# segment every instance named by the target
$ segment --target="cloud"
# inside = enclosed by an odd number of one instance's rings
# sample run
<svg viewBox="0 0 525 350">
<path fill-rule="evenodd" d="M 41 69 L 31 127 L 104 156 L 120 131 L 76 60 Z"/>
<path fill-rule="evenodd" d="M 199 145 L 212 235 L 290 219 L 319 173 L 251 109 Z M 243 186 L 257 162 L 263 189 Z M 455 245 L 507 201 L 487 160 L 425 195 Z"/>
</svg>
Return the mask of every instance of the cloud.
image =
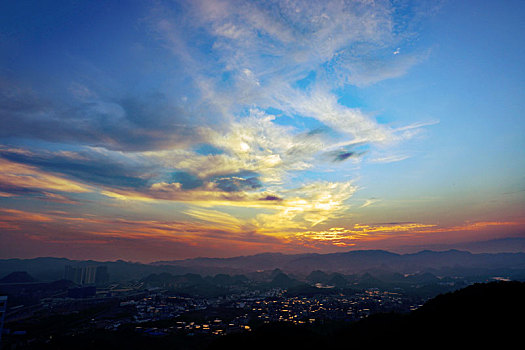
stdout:
<svg viewBox="0 0 525 350">
<path fill-rule="evenodd" d="M 360 207 L 360 208 L 364 208 L 372 205 L 375 203 L 379 202 L 382 200 L 375 198 L 370 198 L 372 199 L 367 199 Z"/>
<path fill-rule="evenodd" d="M 17 80 L 0 84 L 1 116 L 12 127 L 0 130 L 0 137 L 37 139 L 130 152 L 187 150 L 203 142 L 227 153 L 185 157 L 181 151 L 173 171 L 185 171 L 202 179 L 245 171 L 258 172 L 262 182 L 280 182 L 285 172 L 311 168 L 311 157 L 324 147 L 331 147 L 330 142 L 313 134 L 306 136 L 276 123 L 275 116 L 265 110 L 272 107 L 289 116 L 310 117 L 342 134 L 346 142 L 389 142 L 397 139 L 394 131 L 383 125 L 378 125 L 373 118 L 357 108 L 342 106 L 333 90 L 342 83 L 354 82 L 367 71 L 362 66 L 374 71 L 373 78 L 363 78 L 363 82 L 381 80 L 378 70 L 369 67 L 408 67 L 411 55 L 398 54 L 395 60 L 382 54 L 399 48 L 407 38 L 394 27 L 411 19 L 396 17 L 392 3 L 342 2 L 337 1 L 289 3 L 283 2 L 194 1 L 177 3 L 158 2 L 142 21 L 156 40 L 150 42 L 153 47 L 161 46 L 169 50 L 171 56 L 163 57 L 163 63 L 173 65 L 173 72 L 167 73 L 168 87 L 160 87 L 138 95 L 131 87 L 120 85 L 112 94 L 90 81 L 68 83 L 67 97 L 50 96 L 41 91 L 25 88 Z M 307 87 L 298 87 L 296 83 L 310 76 L 314 77 Z M 351 156 L 348 152 L 334 159 L 343 160 Z M 266 113 L 266 117 L 256 117 L 256 113 Z"/>
<path fill-rule="evenodd" d="M 363 151 L 359 151 L 348 149 L 342 148 L 344 149 L 338 149 L 333 151 L 329 151 L 324 153 L 323 156 L 324 157 L 333 162 L 342 162 L 351 158 L 356 158 L 360 157 L 367 152 Z"/>
<path fill-rule="evenodd" d="M 190 173 L 182 171 L 176 171 L 171 174 L 170 179 L 170 183 L 175 183 L 180 184 L 181 189 L 190 190 L 203 186 L 204 182 L 196 176 Z"/>
<path fill-rule="evenodd" d="M 343 161 L 355 155 L 355 152 L 340 152 L 334 157 L 334 161 Z"/>
<path fill-rule="evenodd" d="M 140 151 L 164 149 L 176 146 L 180 147 L 190 145 L 202 140 L 199 127 L 184 108 L 169 101 L 166 96 L 160 93 L 142 97 L 128 96 L 121 98 L 95 98 L 87 100 L 64 100 L 57 96 L 51 97 L 38 96 L 43 94 L 28 89 L 13 87 L 13 83 L 0 84 L 0 117 L 9 127 L 0 129 L 0 138 L 24 138 L 91 146 L 124 151 Z"/>
<path fill-rule="evenodd" d="M 82 216 L 61 212 L 36 213 L 28 211 L 0 208 L 0 230 L 7 235 L 11 232 L 16 232 L 18 236 L 18 242 L 22 241 L 29 246 L 31 240 L 42 244 L 71 245 L 83 247 L 94 245 L 115 244 L 119 245 L 119 241 L 137 241 L 146 248 L 160 244 L 177 244 L 177 246 L 188 246 L 203 249 L 209 249 L 216 246 L 224 246 L 253 249 L 253 247 L 274 247 L 283 243 L 276 237 L 261 235 L 253 232 L 232 216 L 218 211 L 195 208 L 188 210 L 186 214 L 197 220 L 176 221 L 170 220 L 135 220 L 109 217 L 102 215 L 94 217 L 86 215 Z"/>
<path fill-rule="evenodd" d="M 58 78 L 53 95 L 35 88 L 22 87 L 21 79 L 0 83 L 1 118 L 12 127 L 0 131 L 0 137 L 36 138 L 48 141 L 87 145 L 122 151 L 149 151 L 188 147 L 205 141 L 208 130 L 229 130 L 231 122 L 253 107 L 265 110 L 270 107 L 280 109 L 284 114 L 311 117 L 356 139 L 372 142 L 387 142 L 394 138 L 391 130 L 374 122 L 373 118 L 356 108 L 348 108 L 339 103 L 334 89 L 346 84 L 363 85 L 400 75 L 417 62 L 418 54 L 402 51 L 397 55 L 390 54 L 414 38 L 414 34 L 409 25 L 417 16 L 413 14 L 398 15 L 396 5 L 388 2 L 346 1 L 308 1 L 293 3 L 278 1 L 261 2 L 216 0 L 202 1 L 157 2 L 143 19 L 135 19 L 142 38 L 153 50 L 142 50 L 140 56 L 146 64 L 154 59 L 171 69 L 158 69 L 150 76 L 137 73 L 137 64 L 124 65 L 113 76 L 98 66 L 105 61 L 70 62 L 76 70 L 95 75 L 94 79 L 80 79 L 82 74 L 66 70 Z M 143 78 L 147 93 L 127 84 L 118 74 L 124 74 L 135 79 Z M 298 87 L 296 83 L 314 75 L 308 86 Z M 163 74 L 164 84 L 158 85 L 158 74 Z M 60 84 L 68 86 L 62 92 Z"/>
<path fill-rule="evenodd" d="M 299 188 L 288 190 L 284 192 L 285 196 L 282 202 L 276 203 L 276 212 L 272 214 L 260 214 L 256 216 L 255 222 L 260 232 L 271 233 L 285 232 L 294 229 L 303 229 L 315 226 L 326 221 L 337 218 L 347 209 L 345 201 L 352 196 L 356 189 L 351 182 L 341 182 L 337 183 L 318 181 Z"/>
<path fill-rule="evenodd" d="M 232 176 L 245 172 L 255 173 L 262 183 L 279 182 L 286 173 L 292 171 L 298 171 L 311 167 L 310 162 L 314 159 L 314 155 L 322 149 L 324 145 L 319 136 L 302 133 L 289 126 L 280 125 L 275 123 L 275 116 L 269 115 L 258 109 L 251 109 L 248 115 L 230 123 L 229 130 L 222 132 L 210 129 L 207 133 L 207 144 L 220 152 L 204 154 L 186 151 L 179 151 L 152 153 L 150 157 L 158 157 L 159 161 L 197 176 L 202 179 L 207 179 Z"/>
<path fill-rule="evenodd" d="M 432 228 L 437 226 L 433 224 L 411 223 L 390 223 L 388 224 L 377 224 L 373 225 L 363 224 L 356 224 L 351 228 L 337 227 L 333 227 L 326 230 L 297 232 L 291 235 L 290 239 L 302 241 L 309 246 L 315 242 L 343 247 L 355 246 L 357 242 L 379 240 L 392 235 L 392 233 L 415 233 L 425 229 Z"/>
<path fill-rule="evenodd" d="M 69 54 L 59 59 L 72 67 L 59 69 L 43 60 L 38 69 L 53 84 L 43 84 L 27 70 L 14 71 L 9 80 L 0 80 L 0 118 L 7 127 L 0 129 L 0 141 L 7 146 L 0 148 L 0 195 L 5 201 L 20 195 L 38 196 L 47 201 L 71 202 L 71 194 L 91 192 L 101 204 L 139 202 L 156 205 L 160 202 L 179 202 L 190 222 L 160 222 L 133 220 L 114 222 L 106 218 L 98 221 L 86 218 L 66 219 L 99 236 L 124 237 L 126 229 L 130 237 L 162 237 L 191 243 L 191 235 L 224 238 L 226 230 L 243 241 L 280 239 L 293 231 L 311 231 L 343 216 L 349 210 L 346 202 L 358 188 L 347 180 L 349 166 L 367 151 L 375 162 L 398 161 L 400 156 L 377 154 L 377 146 L 393 148 L 396 143 L 412 137 L 424 124 L 414 124 L 396 129 L 376 121 L 376 117 L 365 110 L 341 103 L 340 92 L 350 85 L 360 87 L 403 75 L 424 57 L 424 53 L 410 51 L 410 41 L 415 38 L 409 24 L 417 15 L 398 11 L 398 4 L 386 1 L 274 1 L 196 0 L 192 1 L 158 1 L 140 18 L 133 18 L 133 49 L 113 33 L 106 33 L 118 45 L 107 55 L 120 64 L 116 68 L 98 55 Z M 249 208 L 251 217 L 241 219 L 226 213 L 224 207 Z M 327 159 L 334 174 L 342 175 L 327 182 L 318 174 L 326 170 Z"/>
<path fill-rule="evenodd" d="M 370 162 L 375 163 L 389 163 L 401 161 L 409 158 L 409 156 L 405 155 L 389 155 L 387 156 L 382 156 L 371 159 L 370 158 Z"/>
<path fill-rule="evenodd" d="M 314 118 L 357 139 L 375 142 L 386 142 L 395 138 L 391 130 L 378 124 L 369 116 L 358 109 L 345 107 L 338 102 L 333 90 L 343 84 L 365 85 L 401 75 L 418 62 L 418 54 L 390 54 L 406 41 L 413 39 L 413 32 L 395 30 L 410 23 L 411 17 L 396 18 L 394 5 L 386 2 L 373 2 L 308 1 L 293 4 L 279 1 L 259 3 L 230 1 L 196 1 L 186 4 L 178 12 L 173 10 L 165 3 L 160 2 L 147 19 L 159 35 L 159 39 L 178 57 L 183 57 L 188 66 L 185 72 L 195 82 L 201 98 L 214 105 L 217 112 L 228 118 L 247 107 L 276 108 L 289 115 L 295 114 Z M 193 33 L 199 33 L 210 44 L 212 55 L 204 56 L 188 44 L 195 39 Z M 295 86 L 299 82 L 313 74 L 314 78 L 306 88 Z M 212 70 L 223 72 L 213 77 L 206 73 Z"/>
<path fill-rule="evenodd" d="M 34 192 L 43 194 L 54 191 L 70 193 L 80 193 L 89 192 L 93 191 L 90 187 L 78 182 L 40 170 L 36 167 L 31 166 L 14 162 L 0 158 L 0 167 L 2 170 L 0 173 L 0 188 L 2 192 L 14 195 Z"/>
<path fill-rule="evenodd" d="M 102 149 L 90 148 L 83 148 L 77 151 L 60 151 L 56 152 L 43 150 L 27 151 L 21 152 L 17 150 L 4 148 L 0 148 L 0 155 L 5 159 L 14 162 L 40 168 L 44 171 L 58 173 L 74 178 L 77 180 L 95 185 L 107 186 L 124 188 L 129 187 L 135 188 L 146 187 L 150 178 L 155 176 L 155 166 L 143 157 L 130 155 L 123 155 L 119 153 L 109 152 Z"/>
<path fill-rule="evenodd" d="M 522 221 L 478 221 L 476 222 L 467 222 L 461 225 L 445 227 L 438 227 L 431 229 L 424 230 L 423 233 L 436 233 L 449 232 L 472 231 L 480 231 L 485 230 L 491 228 L 502 228 L 506 227 L 519 226 L 525 223 Z"/>
<path fill-rule="evenodd" d="M 201 221 L 213 223 L 215 227 L 223 229 L 229 232 L 237 232 L 241 231 L 243 224 L 240 220 L 231 215 L 221 211 L 205 209 L 201 208 L 194 208 L 183 212 L 186 214 Z"/>
<path fill-rule="evenodd" d="M 228 207 L 239 207 L 251 209 L 255 217 L 244 219 L 244 225 L 249 225 L 256 233 L 280 236 L 278 232 L 287 232 L 294 229 L 306 229 L 340 217 L 348 207 L 345 202 L 355 192 L 356 188 L 351 182 L 327 182 L 322 181 L 309 184 L 299 188 L 285 190 L 281 189 L 280 193 L 273 193 L 265 190 L 247 191 L 229 191 L 219 188 L 216 183 L 210 182 L 201 187 L 185 191 L 179 183 L 168 183 L 162 182 L 153 184 L 147 191 L 115 190 L 102 192 L 103 195 L 119 200 L 157 201 L 159 200 L 176 201 L 197 206 L 209 208 Z M 212 221 L 214 216 L 210 216 L 207 220 Z"/>
<path fill-rule="evenodd" d="M 260 198 L 260 200 L 271 201 L 281 201 L 282 199 L 282 198 L 272 195 L 267 195 L 266 197 Z"/>
<path fill-rule="evenodd" d="M 262 187 L 262 185 L 257 176 L 249 177 L 245 178 L 236 176 L 229 177 L 223 177 L 215 179 L 214 181 L 217 185 L 218 188 L 224 191 L 229 192 L 238 192 L 242 190 L 251 190 L 258 189 Z"/>
</svg>

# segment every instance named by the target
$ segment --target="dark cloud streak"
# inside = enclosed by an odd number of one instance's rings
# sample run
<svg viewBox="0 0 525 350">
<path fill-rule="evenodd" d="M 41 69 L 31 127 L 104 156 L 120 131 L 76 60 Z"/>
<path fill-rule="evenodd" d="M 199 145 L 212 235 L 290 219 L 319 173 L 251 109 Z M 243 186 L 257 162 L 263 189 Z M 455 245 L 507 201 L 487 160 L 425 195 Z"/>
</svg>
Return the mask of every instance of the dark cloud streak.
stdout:
<svg viewBox="0 0 525 350">
<path fill-rule="evenodd" d="M 246 178 L 235 176 L 229 177 L 222 177 L 214 180 L 218 188 L 224 191 L 229 192 L 237 192 L 249 190 L 253 190 L 258 189 L 262 187 L 262 183 L 260 181 L 258 177 L 250 177 Z"/>
<path fill-rule="evenodd" d="M 122 188 L 143 188 L 147 186 L 150 178 L 156 174 L 154 166 L 143 163 L 139 165 L 129 162 L 127 163 L 123 160 L 118 160 L 105 156 L 93 153 L 85 152 L 80 153 L 78 158 L 52 153 L 44 153 L 40 154 L 30 153 L 29 154 L 12 152 L 8 150 L 0 150 L 0 156 L 8 160 L 28 165 L 35 166 L 46 171 L 58 173 L 78 179 L 85 182 L 100 185 Z"/>
<path fill-rule="evenodd" d="M 338 151 L 333 151 L 327 152 L 323 155 L 326 157 L 331 161 L 334 162 L 342 162 L 348 159 L 352 158 L 356 158 L 361 156 L 365 153 L 364 152 L 360 152 L 345 150 L 336 150 Z"/>
<path fill-rule="evenodd" d="M 282 201 L 283 199 L 277 196 L 272 195 L 268 195 L 262 198 L 260 198 L 260 200 L 267 201 Z"/>
<path fill-rule="evenodd" d="M 43 98 L 28 90 L 11 88 L 5 84 L 0 84 L 0 118 L 4 127 L 0 128 L 0 138 L 23 138 L 101 147 L 111 150 L 128 151 L 145 151 L 160 150 L 191 145 L 204 141 L 197 123 L 182 107 L 169 103 L 167 97 L 159 93 L 144 97 L 129 96 L 121 99 L 100 99 L 88 101 L 65 102 Z"/>
</svg>

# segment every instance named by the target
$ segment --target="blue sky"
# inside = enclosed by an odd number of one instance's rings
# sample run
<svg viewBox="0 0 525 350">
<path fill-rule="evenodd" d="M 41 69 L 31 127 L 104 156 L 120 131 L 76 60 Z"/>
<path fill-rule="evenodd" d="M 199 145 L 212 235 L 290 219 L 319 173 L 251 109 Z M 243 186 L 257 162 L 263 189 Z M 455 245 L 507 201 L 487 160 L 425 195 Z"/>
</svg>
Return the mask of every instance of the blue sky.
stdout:
<svg viewBox="0 0 525 350">
<path fill-rule="evenodd" d="M 207 1 L 109 2 L 55 1 L 4 2 L 0 7 L 0 162 L 0 230 L 7 243 L 0 251 L 2 257 L 50 255 L 86 258 L 134 258 L 145 261 L 201 255 L 228 256 L 267 251 L 299 252 L 378 248 L 404 251 L 525 235 L 525 188 L 524 47 L 523 43 L 525 4 L 520 1 L 341 1 L 309 2 Z"/>
</svg>

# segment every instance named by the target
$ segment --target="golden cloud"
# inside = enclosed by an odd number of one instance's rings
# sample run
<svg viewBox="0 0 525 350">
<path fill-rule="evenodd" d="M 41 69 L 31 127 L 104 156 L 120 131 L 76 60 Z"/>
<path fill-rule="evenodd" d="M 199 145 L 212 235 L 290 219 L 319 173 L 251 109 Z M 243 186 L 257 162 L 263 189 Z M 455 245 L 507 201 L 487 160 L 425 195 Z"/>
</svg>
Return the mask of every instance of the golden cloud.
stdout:
<svg viewBox="0 0 525 350">
<path fill-rule="evenodd" d="M 93 190 L 90 187 L 75 181 L 46 172 L 32 166 L 14 162 L 1 158 L 0 159 L 0 167 L 2 170 L 0 173 L 0 183 L 4 188 L 25 189 L 33 189 L 53 191 L 58 191 L 76 193 L 89 192 Z"/>
</svg>

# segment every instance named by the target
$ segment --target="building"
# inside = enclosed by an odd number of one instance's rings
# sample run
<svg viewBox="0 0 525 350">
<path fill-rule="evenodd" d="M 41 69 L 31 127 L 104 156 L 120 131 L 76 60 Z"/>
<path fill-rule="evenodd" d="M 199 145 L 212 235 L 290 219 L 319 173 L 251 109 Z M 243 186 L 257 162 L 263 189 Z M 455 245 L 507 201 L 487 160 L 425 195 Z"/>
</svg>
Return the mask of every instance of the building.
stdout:
<svg viewBox="0 0 525 350">
<path fill-rule="evenodd" d="M 4 321 L 7 308 L 7 296 L 0 296 L 0 345 L 3 331 Z"/>
<path fill-rule="evenodd" d="M 101 285 L 107 283 L 109 280 L 109 275 L 107 271 L 107 267 L 102 265 L 96 266 L 97 265 L 87 266 L 76 266 L 66 265 L 65 270 L 64 278 L 72 281 L 80 285 Z"/>
</svg>

